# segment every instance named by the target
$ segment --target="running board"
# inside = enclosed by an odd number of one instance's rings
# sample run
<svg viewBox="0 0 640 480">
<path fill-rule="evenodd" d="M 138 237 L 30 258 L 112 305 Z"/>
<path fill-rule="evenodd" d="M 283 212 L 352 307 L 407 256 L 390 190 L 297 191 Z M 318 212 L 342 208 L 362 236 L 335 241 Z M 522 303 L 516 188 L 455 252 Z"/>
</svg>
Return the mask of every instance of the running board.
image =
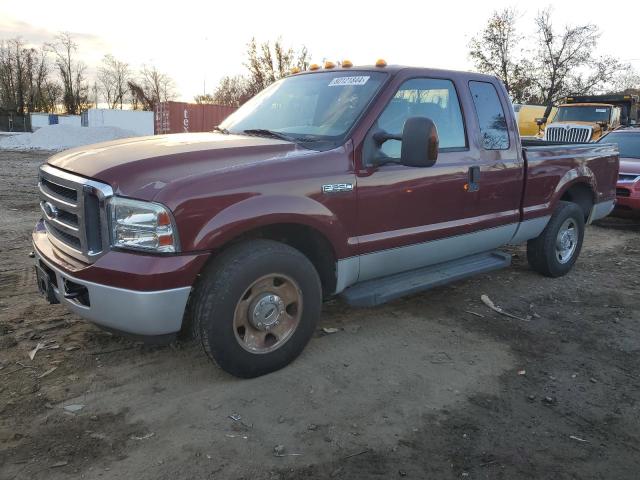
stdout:
<svg viewBox="0 0 640 480">
<path fill-rule="evenodd" d="M 370 307 L 383 304 L 406 295 L 417 293 L 475 275 L 503 268 L 509 266 L 511 262 L 511 254 L 495 251 L 470 256 L 410 271 L 370 280 L 360 283 L 346 289 L 341 295 L 349 305 L 361 307 Z"/>
</svg>

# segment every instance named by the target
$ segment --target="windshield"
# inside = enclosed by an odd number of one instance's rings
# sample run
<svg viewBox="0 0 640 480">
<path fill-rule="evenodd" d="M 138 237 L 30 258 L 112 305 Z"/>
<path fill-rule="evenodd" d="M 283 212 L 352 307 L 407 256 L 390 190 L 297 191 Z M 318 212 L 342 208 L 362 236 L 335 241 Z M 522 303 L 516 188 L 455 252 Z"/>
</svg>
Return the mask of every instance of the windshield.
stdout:
<svg viewBox="0 0 640 480">
<path fill-rule="evenodd" d="M 587 122 L 609 121 L 611 108 L 602 106 L 573 106 L 569 107 L 561 106 L 558 109 L 554 122 L 580 121 Z"/>
<path fill-rule="evenodd" d="M 617 133 L 613 132 L 601 138 L 598 142 L 607 143 L 613 143 L 618 145 L 620 157 L 633 158 L 640 158 L 640 132 L 635 133 Z"/>
<path fill-rule="evenodd" d="M 242 133 L 246 131 L 255 134 L 274 132 L 315 149 L 331 148 L 340 143 L 371 100 L 387 75 L 381 72 L 341 71 L 331 71 L 288 77 L 273 84 L 254 97 L 230 116 L 220 125 L 220 129 L 235 133 Z"/>
</svg>

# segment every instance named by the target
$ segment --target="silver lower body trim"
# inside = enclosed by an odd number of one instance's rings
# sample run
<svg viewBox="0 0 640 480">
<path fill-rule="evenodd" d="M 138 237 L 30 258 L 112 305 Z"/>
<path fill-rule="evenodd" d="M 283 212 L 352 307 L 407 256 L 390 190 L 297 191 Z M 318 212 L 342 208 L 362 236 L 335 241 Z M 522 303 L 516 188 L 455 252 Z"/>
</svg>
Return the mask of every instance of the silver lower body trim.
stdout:
<svg viewBox="0 0 640 480">
<path fill-rule="evenodd" d="M 360 257 L 360 269 L 358 278 L 359 282 L 392 274 L 441 263 L 446 261 L 492 250 L 506 244 L 513 236 L 516 230 L 517 223 L 507 225 L 426 242 L 367 254 Z"/>
<path fill-rule="evenodd" d="M 614 208 L 615 204 L 615 200 L 610 200 L 594 204 L 591 211 L 587 224 L 591 224 L 592 222 L 608 216 Z"/>
<path fill-rule="evenodd" d="M 397 273 L 420 268 L 475 254 L 493 250 L 508 243 L 514 237 L 518 224 L 514 223 L 498 227 L 482 230 L 476 232 L 385 250 L 339 260 L 337 264 L 337 287 L 335 293 L 339 293 L 348 287 L 356 283 Z"/>
<path fill-rule="evenodd" d="M 524 221 L 520 223 L 516 232 L 512 239 L 508 243 L 511 245 L 518 245 L 528 240 L 538 237 L 542 232 L 550 220 L 551 216 L 544 216 Z"/>
<path fill-rule="evenodd" d="M 181 328 L 184 314 L 191 287 L 187 287 L 156 291 L 138 291 L 119 288 L 103 285 L 75 278 L 65 273 L 44 258 L 35 250 L 37 259 L 46 265 L 55 273 L 58 287 L 53 289 L 55 295 L 61 303 L 78 315 L 100 326 L 132 334 L 144 336 L 166 335 L 178 332 Z M 60 291 L 64 282 L 64 278 L 87 288 L 89 294 L 90 306 L 83 305 L 76 300 L 65 298 L 64 293 Z"/>
</svg>

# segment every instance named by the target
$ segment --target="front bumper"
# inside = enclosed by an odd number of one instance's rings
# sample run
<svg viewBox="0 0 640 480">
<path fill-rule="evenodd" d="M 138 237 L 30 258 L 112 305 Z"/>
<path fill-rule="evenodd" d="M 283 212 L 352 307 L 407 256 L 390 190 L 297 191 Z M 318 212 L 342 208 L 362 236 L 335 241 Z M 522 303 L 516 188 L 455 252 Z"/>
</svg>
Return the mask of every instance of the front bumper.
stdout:
<svg viewBox="0 0 640 480">
<path fill-rule="evenodd" d="M 191 288 L 187 287 L 155 291 L 138 291 L 112 287 L 82 280 L 72 277 L 44 258 L 35 250 L 37 264 L 49 273 L 53 292 L 58 301 L 83 318 L 103 327 L 136 335 L 147 336 L 165 335 L 175 333 L 181 329 L 183 317 Z M 84 298 L 66 298 L 71 292 L 70 284 L 75 291 L 80 286 L 85 288 L 88 301 Z"/>
<path fill-rule="evenodd" d="M 196 255 L 182 260 L 182 268 L 173 272 L 172 280 L 180 276 L 178 287 L 169 278 L 177 257 L 148 257 L 143 279 L 135 280 L 133 289 L 125 287 L 132 284 L 131 279 L 135 274 L 113 268 L 123 265 L 134 265 L 145 260 L 139 255 L 114 252 L 114 259 L 107 259 L 108 254 L 93 265 L 85 265 L 80 269 L 74 270 L 75 265 L 64 262 L 64 257 L 54 250 L 38 224 L 33 233 L 33 241 L 36 264 L 48 274 L 53 295 L 58 301 L 83 318 L 105 328 L 144 337 L 175 334 L 181 329 L 186 306 L 196 275 L 207 256 Z M 172 288 L 158 289 L 158 277 L 162 278 L 162 284 Z M 122 256 L 130 257 L 129 262 L 125 261 Z M 136 275 L 143 275 L 139 270 Z"/>
<path fill-rule="evenodd" d="M 638 190 L 636 185 L 625 183 L 617 183 L 617 194 L 616 211 L 636 211 L 636 213 L 640 212 L 640 190 Z"/>
</svg>

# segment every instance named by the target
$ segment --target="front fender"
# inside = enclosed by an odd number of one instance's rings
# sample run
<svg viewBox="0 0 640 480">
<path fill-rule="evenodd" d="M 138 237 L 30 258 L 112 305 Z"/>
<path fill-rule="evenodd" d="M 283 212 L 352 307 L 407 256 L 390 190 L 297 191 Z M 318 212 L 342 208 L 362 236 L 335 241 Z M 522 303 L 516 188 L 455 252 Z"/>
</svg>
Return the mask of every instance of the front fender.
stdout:
<svg viewBox="0 0 640 480">
<path fill-rule="evenodd" d="M 335 214 L 322 204 L 308 197 L 285 195 L 261 195 L 247 198 L 224 209 L 211 218 L 196 235 L 193 242 L 195 250 L 213 250 L 219 248 L 231 240 L 251 230 L 270 225 L 287 223 L 292 224 L 305 225 L 318 231 L 325 236 L 332 245 L 339 258 L 347 255 L 347 234 L 344 227 Z"/>
</svg>

